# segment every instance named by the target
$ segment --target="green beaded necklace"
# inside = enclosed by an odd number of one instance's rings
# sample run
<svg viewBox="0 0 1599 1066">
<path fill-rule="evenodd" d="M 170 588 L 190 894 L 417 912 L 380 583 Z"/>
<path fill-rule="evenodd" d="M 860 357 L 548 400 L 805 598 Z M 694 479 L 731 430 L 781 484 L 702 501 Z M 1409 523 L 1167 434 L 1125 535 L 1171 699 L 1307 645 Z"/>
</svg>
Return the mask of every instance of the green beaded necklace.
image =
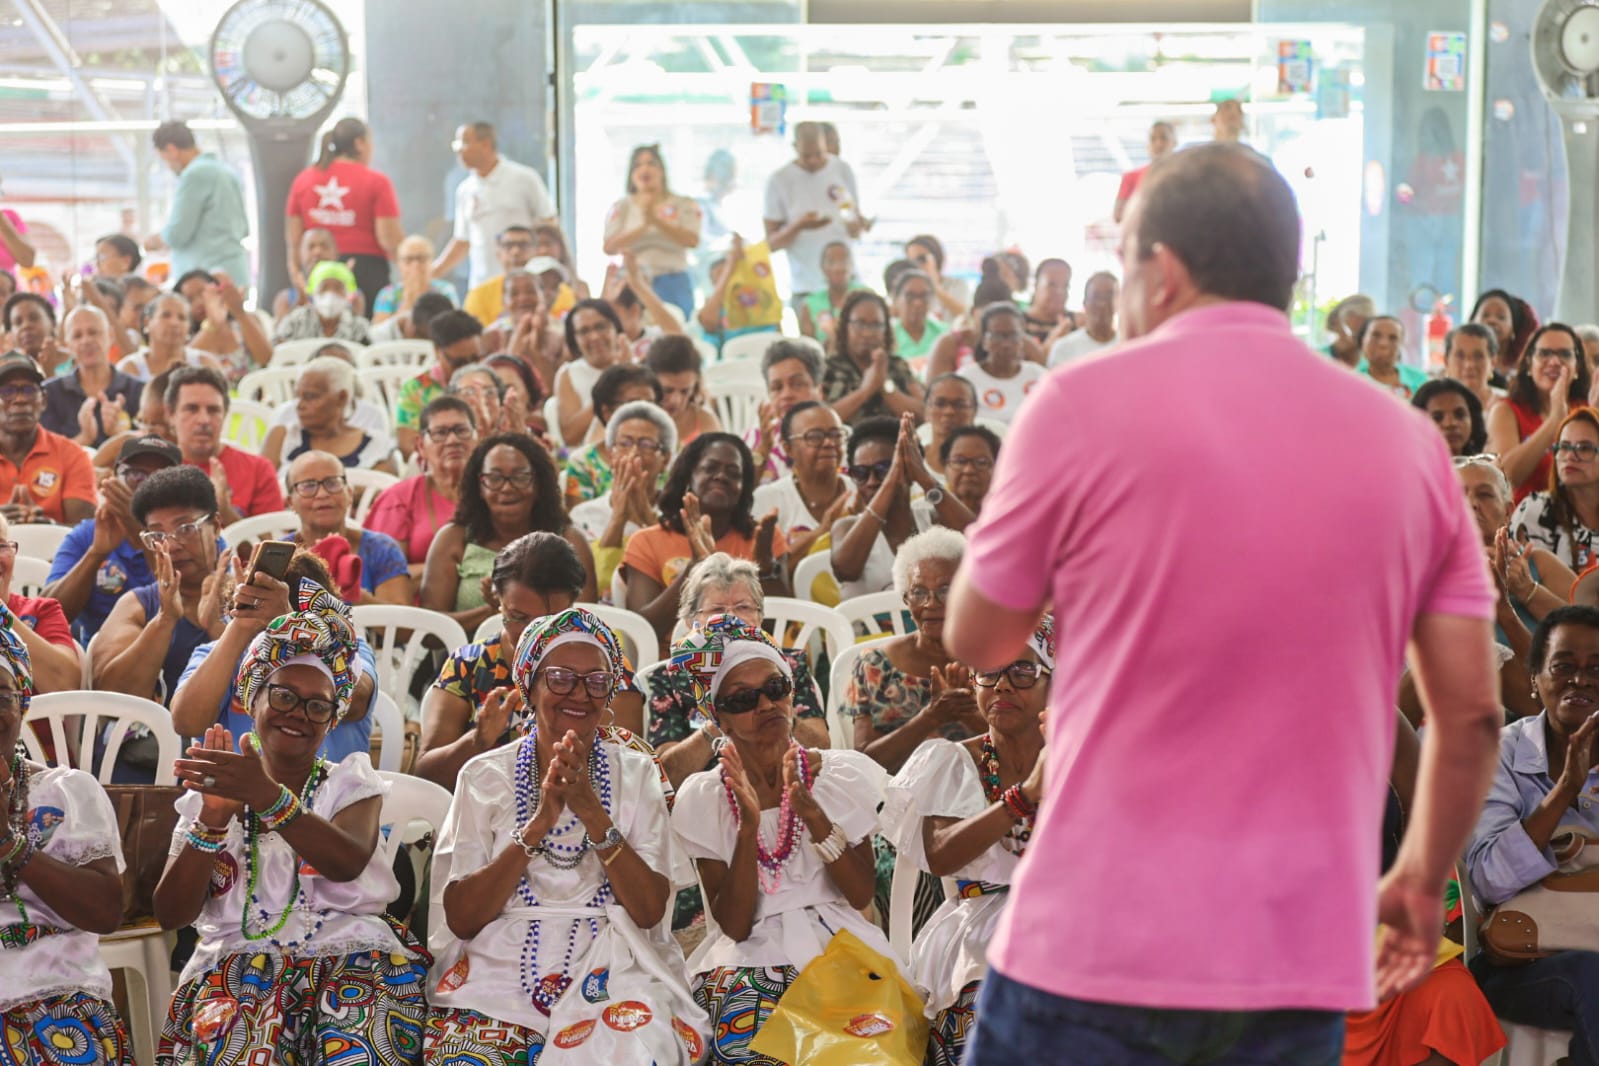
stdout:
<svg viewBox="0 0 1599 1066">
<path fill-rule="evenodd" d="M 269 917 L 269 913 L 260 906 L 256 896 L 260 867 L 258 852 L 258 820 L 254 811 L 247 806 L 244 813 L 245 845 L 247 872 L 247 896 L 241 912 L 241 930 L 247 941 L 258 941 L 272 938 L 284 928 L 301 895 L 299 869 L 299 862 L 294 863 L 294 873 L 288 903 L 269 928 L 252 932 L 250 925 L 250 913 L 252 909 L 258 910 L 263 921 Z M 325 759 L 318 757 L 304 785 L 300 799 L 302 809 L 308 810 L 317 787 L 326 776 L 327 764 Z"/>
</svg>

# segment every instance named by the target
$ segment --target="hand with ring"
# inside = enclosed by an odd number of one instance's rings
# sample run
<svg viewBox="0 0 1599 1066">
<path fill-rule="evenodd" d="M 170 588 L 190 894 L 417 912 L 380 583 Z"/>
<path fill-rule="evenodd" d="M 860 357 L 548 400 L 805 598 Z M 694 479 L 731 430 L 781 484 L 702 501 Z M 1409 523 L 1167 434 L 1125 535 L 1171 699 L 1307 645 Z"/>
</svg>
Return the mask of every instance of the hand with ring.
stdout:
<svg viewBox="0 0 1599 1066">
<path fill-rule="evenodd" d="M 208 825 L 219 828 L 228 824 L 229 820 L 241 814 L 245 803 L 217 792 L 219 777 L 214 760 L 226 756 L 233 757 L 234 740 L 231 732 L 221 725 L 212 725 L 202 737 L 184 753 L 190 758 L 176 760 L 174 772 L 183 787 L 202 793 L 201 821 Z"/>
<path fill-rule="evenodd" d="M 236 583 L 233 596 L 232 624 L 244 626 L 252 636 L 264 630 L 271 621 L 292 611 L 289 588 L 286 583 L 262 572 L 249 573 L 243 561 L 235 561 Z"/>
</svg>

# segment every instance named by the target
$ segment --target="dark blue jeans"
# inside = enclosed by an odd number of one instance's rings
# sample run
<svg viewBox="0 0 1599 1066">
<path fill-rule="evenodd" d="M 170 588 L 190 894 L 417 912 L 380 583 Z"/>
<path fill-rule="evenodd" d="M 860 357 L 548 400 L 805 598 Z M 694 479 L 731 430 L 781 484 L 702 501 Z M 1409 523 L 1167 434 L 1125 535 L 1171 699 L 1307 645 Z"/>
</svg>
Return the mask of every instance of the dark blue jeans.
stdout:
<svg viewBox="0 0 1599 1066">
<path fill-rule="evenodd" d="M 963 1066 L 1066 1066 L 1168 1066 L 1174 1064 L 1245 1066 L 1338 1066 L 1344 1039 L 1344 1015 L 1337 1012 L 1302 1010 L 1239 1012 L 1149 1008 L 1092 1002 L 1057 996 L 1026 986 L 991 970 L 983 982 L 976 1010 L 976 1027 L 962 1060 Z"/>
<path fill-rule="evenodd" d="M 1539 1028 L 1574 1031 L 1569 1050 L 1571 1066 L 1596 1066 L 1599 1062 L 1599 952 L 1566 950 L 1522 966 L 1496 966 L 1481 953 L 1468 964 L 1495 1013 L 1507 1022 Z"/>
</svg>

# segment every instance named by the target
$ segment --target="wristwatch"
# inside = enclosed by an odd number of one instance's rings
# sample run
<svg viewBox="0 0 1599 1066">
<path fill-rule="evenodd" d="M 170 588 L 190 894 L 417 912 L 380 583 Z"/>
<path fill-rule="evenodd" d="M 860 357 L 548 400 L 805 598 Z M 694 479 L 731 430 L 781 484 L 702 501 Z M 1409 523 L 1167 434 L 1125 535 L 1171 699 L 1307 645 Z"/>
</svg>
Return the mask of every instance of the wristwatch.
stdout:
<svg viewBox="0 0 1599 1066">
<path fill-rule="evenodd" d="M 945 499 L 946 493 L 941 487 L 935 484 L 926 490 L 924 494 L 924 498 L 929 505 L 936 507 Z"/>
<path fill-rule="evenodd" d="M 624 839 L 619 829 L 613 824 L 606 832 L 599 841 L 591 841 L 591 849 L 597 851 L 605 850 L 619 846 L 623 843 Z"/>
</svg>

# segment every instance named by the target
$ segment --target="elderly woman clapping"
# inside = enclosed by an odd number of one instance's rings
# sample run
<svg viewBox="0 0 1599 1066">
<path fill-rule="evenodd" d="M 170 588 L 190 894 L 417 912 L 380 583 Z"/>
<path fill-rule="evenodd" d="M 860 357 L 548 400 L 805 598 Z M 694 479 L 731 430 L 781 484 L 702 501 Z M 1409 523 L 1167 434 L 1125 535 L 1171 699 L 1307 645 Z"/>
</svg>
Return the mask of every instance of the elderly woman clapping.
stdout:
<svg viewBox="0 0 1599 1066">
<path fill-rule="evenodd" d="M 169 863 L 155 894 L 156 915 L 167 930 L 194 924 L 200 940 L 183 973 L 161 1037 L 161 1063 L 324 1062 L 335 1045 L 369 1063 L 408 1064 L 420 1061 L 427 954 L 383 915 L 400 888 L 379 844 L 380 810 L 387 787 L 362 751 L 331 765 L 317 753 L 329 731 L 348 709 L 355 684 L 356 637 L 344 605 L 311 583 L 302 582 L 300 610 L 274 620 L 251 644 L 239 669 L 238 688 L 255 726 L 238 744 L 223 726 L 212 726 L 177 764 L 179 778 L 190 793 L 178 801 L 179 818 Z"/>
<path fill-rule="evenodd" d="M 28 651 L 13 631 L 14 616 L 0 607 L 0 759 L 0 935 L 0 1062 L 133 1065 L 125 1029 L 112 1003 L 112 978 L 99 953 L 99 936 L 116 930 L 122 916 L 122 857 L 117 818 L 106 795 L 94 778 L 81 770 L 41 765 L 30 760 L 21 741 L 22 720 L 34 691 Z"/>
<path fill-rule="evenodd" d="M 436 900 L 441 896 L 444 922 L 431 936 L 437 959 L 425 1049 L 428 1062 L 529 1062 L 570 1026 L 592 1028 L 607 989 L 635 1006 L 633 1053 L 604 1059 L 616 1065 L 693 1063 L 689 1047 L 703 1048 L 704 1018 L 689 999 L 680 954 L 663 923 L 672 883 L 674 848 L 666 799 L 655 764 L 648 756 L 617 744 L 602 733 L 623 660 L 618 640 L 596 616 L 576 608 L 546 616 L 525 630 L 515 652 L 515 689 L 491 692 L 483 714 L 500 714 L 502 705 L 529 709 L 523 738 L 473 758 L 462 768 L 432 868 Z"/>
<path fill-rule="evenodd" d="M 371 408 L 356 399 L 356 379 L 353 364 L 336 356 L 322 355 L 305 364 L 296 381 L 292 423 L 275 425 L 270 429 L 261 453 L 277 466 L 310 451 L 328 452 L 338 457 L 345 467 L 397 473 L 394 439 L 384 429 L 362 416 Z"/>
</svg>

